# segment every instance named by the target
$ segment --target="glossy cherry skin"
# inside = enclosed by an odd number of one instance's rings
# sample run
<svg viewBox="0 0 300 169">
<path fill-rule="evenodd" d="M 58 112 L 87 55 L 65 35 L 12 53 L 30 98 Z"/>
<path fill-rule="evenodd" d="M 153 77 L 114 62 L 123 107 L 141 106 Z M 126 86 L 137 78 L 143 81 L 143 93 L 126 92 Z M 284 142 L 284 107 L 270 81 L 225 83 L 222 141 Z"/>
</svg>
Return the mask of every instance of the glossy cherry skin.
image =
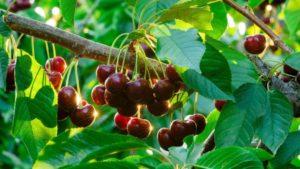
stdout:
<svg viewBox="0 0 300 169">
<path fill-rule="evenodd" d="M 94 103 L 98 105 L 105 105 L 106 103 L 104 95 L 105 91 L 105 87 L 102 85 L 98 85 L 94 87 L 91 94 L 91 97 Z"/>
<path fill-rule="evenodd" d="M 298 72 L 297 70 L 293 68 L 288 65 L 284 65 L 283 69 L 285 73 L 290 75 L 295 76 L 299 73 Z"/>
<path fill-rule="evenodd" d="M 65 70 L 67 67 L 67 65 L 64 59 L 65 58 L 63 58 L 59 56 L 52 58 L 47 61 L 46 64 L 46 70 L 49 72 L 58 72 L 62 74 L 63 74 Z"/>
<path fill-rule="evenodd" d="M 114 123 L 117 128 L 123 131 L 126 131 L 127 129 L 127 125 L 129 121 L 131 118 L 131 117 L 124 116 L 118 113 L 116 113 L 114 117 Z"/>
<path fill-rule="evenodd" d="M 113 93 L 123 93 L 125 91 L 126 87 L 126 85 L 129 80 L 127 76 L 121 73 L 115 73 L 111 75 L 107 78 L 105 82 L 105 86 L 107 90 Z"/>
<path fill-rule="evenodd" d="M 18 11 L 30 8 L 32 4 L 31 5 L 30 0 L 18 0 L 14 1 L 9 1 L 9 3 L 13 2 L 15 3 L 11 4 L 9 10 L 12 12 L 18 12 Z"/>
<path fill-rule="evenodd" d="M 170 128 L 170 132 L 172 137 L 175 142 L 176 145 L 181 145 L 183 144 L 183 140 L 186 136 L 195 134 L 196 132 L 196 126 L 195 122 L 191 120 L 183 121 L 176 120 L 174 121 L 173 121 Z"/>
<path fill-rule="evenodd" d="M 144 78 L 140 78 L 135 81 L 129 82 L 128 82 L 126 86 L 126 93 L 128 98 L 132 101 L 136 103 L 145 104 L 149 102 L 153 101 L 154 98 L 152 89 L 151 88 L 147 80 L 143 79 Z"/>
<path fill-rule="evenodd" d="M 62 82 L 62 77 L 61 73 L 53 71 L 54 72 L 47 72 L 47 73 L 49 80 L 55 89 L 59 89 L 60 86 Z"/>
<path fill-rule="evenodd" d="M 246 37 L 246 39 L 244 43 L 244 48 L 245 46 L 246 51 L 252 54 L 259 54 L 263 52 L 266 47 L 266 40 L 265 36 L 258 34 L 259 35 L 250 36 Z"/>
<path fill-rule="evenodd" d="M 73 87 L 69 86 L 66 86 L 61 89 L 58 94 L 58 106 L 66 112 L 70 113 L 75 111 L 76 110 L 80 100 L 78 99 L 79 97 L 76 91 Z"/>
<path fill-rule="evenodd" d="M 187 116 L 187 119 L 190 120 L 194 121 L 197 127 L 196 134 L 200 134 L 204 129 L 206 125 L 206 121 L 205 116 L 204 116 L 200 114 L 195 114 Z"/>
<path fill-rule="evenodd" d="M 155 57 L 155 53 L 149 46 L 144 43 L 141 43 L 142 48 L 146 56 L 150 58 L 154 58 Z"/>
<path fill-rule="evenodd" d="M 166 128 L 162 128 L 158 131 L 157 136 L 157 138 L 160 145 L 163 149 L 168 151 L 168 147 L 169 148 L 173 146 L 175 146 L 175 144 L 172 138 L 170 131 L 170 129 Z"/>
<path fill-rule="evenodd" d="M 94 107 L 92 105 L 88 104 L 80 108 L 76 108 L 78 109 L 74 112 L 70 113 L 70 116 L 72 123 L 78 127 L 86 127 L 92 124 L 95 119 L 95 115 L 96 111 Z"/>
<path fill-rule="evenodd" d="M 148 109 L 150 113 L 156 116 L 162 116 L 166 114 L 168 112 L 169 108 L 169 102 L 167 101 L 159 101 L 155 100 L 151 103 L 148 103 L 147 105 L 147 109 Z"/>
<path fill-rule="evenodd" d="M 169 80 L 165 79 L 164 80 L 160 80 L 154 85 L 153 90 L 153 91 L 155 95 L 157 100 L 161 101 L 170 99 L 173 95 L 175 91 L 175 87 Z"/>
<path fill-rule="evenodd" d="M 182 81 L 181 77 L 180 76 L 177 72 L 174 66 L 170 64 L 168 66 L 167 64 L 166 71 L 166 75 L 168 79 L 172 82 Z"/>
<path fill-rule="evenodd" d="M 227 102 L 228 101 L 220 100 L 216 100 L 215 103 L 215 108 L 219 111 L 221 111 L 224 106 Z"/>
<path fill-rule="evenodd" d="M 15 60 L 12 60 L 10 64 L 8 65 L 6 77 L 6 90 L 7 92 L 14 91 L 15 89 L 15 67 L 16 65 Z"/>
<path fill-rule="evenodd" d="M 118 107 L 117 109 L 119 114 L 123 115 L 124 116 L 131 117 L 129 116 L 134 116 L 137 112 L 138 108 L 136 104 L 134 103 L 128 103 L 127 106 L 123 107 Z"/>
<path fill-rule="evenodd" d="M 138 138 L 143 139 L 149 136 L 151 132 L 152 129 L 151 124 L 148 120 L 144 119 L 136 118 L 138 117 L 134 117 L 130 119 L 127 125 L 127 130 L 128 134 L 129 134 Z"/>
<path fill-rule="evenodd" d="M 111 92 L 106 89 L 104 95 L 105 100 L 106 104 L 110 105 L 108 106 L 117 107 L 115 108 L 120 107 L 126 107 L 126 106 L 129 102 L 127 97 L 123 94 L 116 94 Z"/>
<path fill-rule="evenodd" d="M 97 68 L 96 72 L 98 80 L 100 83 L 104 84 L 106 79 L 111 75 L 114 73 L 115 73 L 115 66 L 113 65 L 99 65 Z"/>
</svg>

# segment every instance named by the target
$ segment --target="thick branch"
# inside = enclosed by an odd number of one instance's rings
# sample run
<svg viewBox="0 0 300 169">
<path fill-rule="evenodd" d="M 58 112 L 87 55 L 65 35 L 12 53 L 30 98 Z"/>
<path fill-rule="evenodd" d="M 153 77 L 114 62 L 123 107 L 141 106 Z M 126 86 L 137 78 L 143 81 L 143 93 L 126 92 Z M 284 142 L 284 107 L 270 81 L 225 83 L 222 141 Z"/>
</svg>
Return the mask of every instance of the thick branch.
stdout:
<svg viewBox="0 0 300 169">
<path fill-rule="evenodd" d="M 22 33 L 36 37 L 54 43 L 58 44 L 70 50 L 81 57 L 86 58 L 97 60 L 103 62 L 107 62 L 110 50 L 112 59 L 116 58 L 121 50 L 113 48 L 106 45 L 91 41 L 69 32 L 64 31 L 58 28 L 53 27 L 46 24 L 23 17 L 12 13 L 8 13 L 4 18 L 5 23 L 13 30 Z M 165 69 L 165 64 L 161 64 L 157 61 L 149 58 L 147 61 L 140 59 L 138 61 L 138 66 L 143 73 L 146 63 L 147 65 L 151 64 L 151 66 L 148 66 L 151 76 L 155 76 L 154 69 L 160 74 L 162 74 L 162 69 Z M 130 69 L 133 69 L 135 64 L 135 57 L 129 51 L 128 53 L 122 52 L 120 56 L 121 61 L 125 58 L 125 66 Z M 123 62 L 118 62 L 121 64 Z"/>
</svg>

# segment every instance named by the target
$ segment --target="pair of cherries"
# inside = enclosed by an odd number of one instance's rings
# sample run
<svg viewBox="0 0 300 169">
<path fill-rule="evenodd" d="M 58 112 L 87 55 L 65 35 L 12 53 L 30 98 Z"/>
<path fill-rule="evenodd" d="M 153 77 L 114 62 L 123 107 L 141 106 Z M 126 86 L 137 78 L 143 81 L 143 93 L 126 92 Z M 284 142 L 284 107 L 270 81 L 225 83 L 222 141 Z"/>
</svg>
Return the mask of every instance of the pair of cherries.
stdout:
<svg viewBox="0 0 300 169">
<path fill-rule="evenodd" d="M 66 86 L 61 89 L 58 93 L 58 120 L 65 120 L 69 116 L 73 124 L 79 127 L 86 127 L 92 124 L 95 119 L 95 117 L 97 113 L 95 109 L 92 105 L 87 103 L 85 100 L 81 100 L 78 94 L 74 88 L 70 86 Z"/>
<path fill-rule="evenodd" d="M 168 148 L 169 148 L 173 146 L 182 146 L 183 144 L 183 140 L 186 136 L 200 134 L 204 129 L 206 125 L 206 120 L 204 116 L 200 114 L 193 114 L 195 115 L 190 115 L 186 117 L 184 121 L 176 120 L 171 123 L 170 128 L 162 128 L 158 131 L 157 138 L 160 145 L 163 149 L 168 150 Z"/>
<path fill-rule="evenodd" d="M 32 5 L 30 1 L 31 0 L 9 0 L 9 6 L 10 4 L 9 11 L 14 12 L 16 12 L 30 8 Z"/>
<path fill-rule="evenodd" d="M 283 68 L 284 73 L 285 73 L 292 76 L 296 77 L 296 81 L 299 85 L 300 83 L 300 72 L 297 70 L 293 68 L 288 65 L 284 65 Z M 289 76 L 283 76 L 282 79 L 284 82 L 288 82 L 292 80 L 293 80 L 293 78 Z"/>
<path fill-rule="evenodd" d="M 47 60 L 45 67 L 46 72 L 48 76 L 49 80 L 55 89 L 58 90 L 61 85 L 63 79 L 62 78 L 63 72 L 64 74 L 66 67 L 67 69 L 67 65 L 64 59 L 65 58 L 59 57 L 61 56 L 57 56 L 53 58 Z"/>
</svg>

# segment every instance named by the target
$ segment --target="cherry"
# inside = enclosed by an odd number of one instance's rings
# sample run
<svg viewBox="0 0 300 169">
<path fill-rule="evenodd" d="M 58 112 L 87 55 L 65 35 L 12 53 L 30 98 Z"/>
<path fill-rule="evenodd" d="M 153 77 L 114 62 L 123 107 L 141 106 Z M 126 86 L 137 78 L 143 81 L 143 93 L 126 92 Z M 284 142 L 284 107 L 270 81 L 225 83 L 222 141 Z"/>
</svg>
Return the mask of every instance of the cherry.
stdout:
<svg viewBox="0 0 300 169">
<path fill-rule="evenodd" d="M 271 24 L 271 18 L 269 17 L 263 17 L 262 20 L 264 23 L 268 25 Z"/>
<path fill-rule="evenodd" d="M 46 67 L 45 65 L 47 71 L 50 72 L 58 72 L 62 74 L 63 74 L 67 66 L 66 62 L 65 62 L 64 58 L 63 58 L 59 56 L 49 59 L 46 63 Z"/>
<path fill-rule="evenodd" d="M 246 37 L 246 39 L 244 43 L 244 46 L 247 51 L 248 52 L 252 54 L 259 54 L 263 52 L 266 46 L 266 40 L 265 36 L 258 34 L 259 35 L 250 36 Z"/>
<path fill-rule="evenodd" d="M 126 131 L 127 129 L 127 125 L 129 121 L 131 118 L 126 116 L 124 116 L 118 113 L 116 113 L 114 117 L 114 123 L 117 128 L 123 131 Z"/>
<path fill-rule="evenodd" d="M 173 82 L 182 81 L 181 77 L 179 75 L 173 65 L 169 64 L 168 66 L 167 64 L 166 71 L 166 75 L 169 80 Z"/>
<path fill-rule="evenodd" d="M 86 106 L 88 103 L 86 100 L 82 99 L 81 102 L 81 106 Z"/>
<path fill-rule="evenodd" d="M 69 116 L 70 112 L 65 110 L 62 105 L 58 105 L 58 110 L 57 119 L 60 120 L 64 120 Z"/>
<path fill-rule="evenodd" d="M 167 101 L 159 101 L 155 100 L 151 103 L 148 103 L 147 105 L 147 109 L 148 109 L 150 113 L 156 116 L 162 116 L 166 114 L 168 112 L 169 108 L 169 102 Z"/>
<path fill-rule="evenodd" d="M 186 86 L 185 85 L 182 81 L 178 81 L 174 83 L 175 88 L 175 92 L 179 92 L 177 91 L 181 90 L 185 89 Z"/>
<path fill-rule="evenodd" d="M 165 79 L 164 80 L 160 80 L 154 85 L 153 90 L 156 97 L 156 99 L 161 100 L 159 101 L 166 100 L 170 99 L 173 95 L 175 91 L 175 87 L 169 80 Z"/>
<path fill-rule="evenodd" d="M 105 86 L 107 90 L 113 93 L 123 93 L 121 92 L 125 91 L 127 82 L 129 81 L 126 75 L 125 75 L 121 73 L 115 73 L 111 75 L 106 79 L 105 84 Z"/>
<path fill-rule="evenodd" d="M 281 76 L 281 80 L 286 83 L 290 82 L 292 79 L 291 77 L 287 76 Z"/>
<path fill-rule="evenodd" d="M 297 83 L 298 82 L 299 85 L 300 83 L 300 74 L 299 72 L 296 78 Z"/>
<path fill-rule="evenodd" d="M 96 111 L 94 107 L 92 105 L 88 104 L 81 108 L 77 108 L 77 110 L 76 111 L 71 113 L 70 116 L 72 123 L 78 127 L 86 127 L 92 124 L 95 118 L 95 115 Z"/>
<path fill-rule="evenodd" d="M 118 94 L 112 93 L 106 89 L 104 95 L 105 100 L 107 105 L 114 107 L 126 107 L 126 106 L 128 103 L 128 98 L 123 94 Z"/>
<path fill-rule="evenodd" d="M 127 75 L 129 79 L 132 79 L 133 77 L 133 71 L 131 70 L 127 70 Z"/>
<path fill-rule="evenodd" d="M 144 78 L 140 78 L 135 81 L 129 82 L 128 82 L 126 86 L 126 93 L 128 98 L 132 101 L 136 103 L 139 103 L 144 104 L 152 101 L 154 97 L 153 96 L 153 92 L 147 80 L 143 79 Z"/>
<path fill-rule="evenodd" d="M 281 4 L 285 2 L 287 0 L 273 0 L 272 5 L 276 6 Z"/>
<path fill-rule="evenodd" d="M 8 65 L 6 77 L 6 90 L 7 92 L 14 91 L 15 89 L 15 67 L 16 65 L 15 60 L 12 60 L 10 64 Z"/>
<path fill-rule="evenodd" d="M 134 117 L 130 119 L 127 125 L 127 130 L 130 135 L 137 137 L 141 139 L 148 137 L 150 134 L 152 129 L 151 124 L 148 120 L 144 119 L 140 119 L 136 117 Z"/>
<path fill-rule="evenodd" d="M 124 116 L 129 116 L 127 117 L 133 116 L 135 115 L 138 109 L 136 104 L 132 103 L 128 103 L 126 107 L 121 107 L 117 108 L 119 114 L 123 115 Z"/>
<path fill-rule="evenodd" d="M 170 129 L 166 128 L 162 128 L 158 131 L 157 138 L 160 145 L 163 149 L 168 150 L 168 148 L 173 147 L 171 146 L 175 146 L 175 144 L 172 138 L 171 134 Z"/>
<path fill-rule="evenodd" d="M 55 89 L 59 89 L 60 86 L 62 82 L 62 77 L 61 73 L 53 71 L 54 72 L 47 72 L 47 73 L 49 80 Z"/>
<path fill-rule="evenodd" d="M 111 75 L 115 72 L 115 66 L 113 65 L 99 65 L 97 68 L 96 72 L 97 76 L 98 79 L 100 83 L 104 84 L 105 80 Z"/>
<path fill-rule="evenodd" d="M 78 95 L 76 91 L 73 87 L 69 86 L 66 86 L 61 89 L 58 94 L 58 106 L 64 111 L 68 113 L 74 112 L 77 108 L 78 104 L 79 104 Z"/>
<path fill-rule="evenodd" d="M 196 132 L 196 126 L 195 122 L 191 120 L 183 121 L 182 121 L 177 120 L 173 121 L 170 128 L 170 132 L 172 137 L 175 142 L 176 145 L 181 145 L 183 144 L 183 140 L 186 136 L 197 133 Z"/>
<path fill-rule="evenodd" d="M 285 73 L 290 75 L 295 76 L 299 73 L 298 72 L 297 70 L 293 68 L 288 65 L 284 65 L 283 69 Z"/>
<path fill-rule="evenodd" d="M 219 111 L 221 111 L 224 106 L 225 105 L 227 101 L 221 100 L 216 100 L 215 103 L 215 108 Z"/>
<path fill-rule="evenodd" d="M 10 10 L 12 12 L 18 12 L 18 11 L 26 9 L 31 7 L 31 5 L 30 0 L 16 0 L 15 2 L 11 0 L 9 0 L 9 4 L 11 4 L 9 11 Z M 12 3 L 13 2 L 15 3 Z"/>
<path fill-rule="evenodd" d="M 143 43 L 141 43 L 142 48 L 146 56 L 150 58 L 154 58 L 155 57 L 155 53 L 147 44 Z"/>
<path fill-rule="evenodd" d="M 98 85 L 93 88 L 91 96 L 94 103 L 98 105 L 102 105 L 106 104 L 104 96 L 105 91 L 105 87 L 102 85 Z"/>
<path fill-rule="evenodd" d="M 186 119 L 191 120 L 195 122 L 197 127 L 196 134 L 200 134 L 204 129 L 206 125 L 206 120 L 204 116 L 200 114 L 193 114 L 195 115 L 190 115 L 186 117 L 188 118 Z"/>
</svg>

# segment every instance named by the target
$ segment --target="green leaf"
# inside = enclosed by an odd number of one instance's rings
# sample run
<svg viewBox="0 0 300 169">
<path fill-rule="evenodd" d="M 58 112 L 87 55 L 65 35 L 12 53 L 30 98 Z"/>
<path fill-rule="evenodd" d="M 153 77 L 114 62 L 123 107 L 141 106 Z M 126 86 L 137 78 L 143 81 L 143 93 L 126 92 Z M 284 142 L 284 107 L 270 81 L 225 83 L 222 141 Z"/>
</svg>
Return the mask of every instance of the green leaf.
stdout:
<svg viewBox="0 0 300 169">
<path fill-rule="evenodd" d="M 287 3 L 286 7 L 284 11 L 285 21 L 288 29 L 290 33 L 290 37 L 293 37 L 296 33 L 298 29 L 299 31 L 300 25 L 300 16 L 299 18 L 300 9 L 299 2 L 296 0 L 289 0 Z"/>
<path fill-rule="evenodd" d="M 7 37 L 11 34 L 11 30 L 10 29 L 6 24 L 4 21 L 4 17 L 5 13 L 2 9 L 2 11 L 0 11 L 0 34 L 5 37 Z"/>
<path fill-rule="evenodd" d="M 33 80 L 33 76 L 31 71 L 32 63 L 31 57 L 29 55 L 26 55 L 19 57 L 17 60 L 15 71 L 16 73 L 16 82 L 17 90 L 26 90 L 31 84 Z"/>
<path fill-rule="evenodd" d="M 6 83 L 5 85 L 7 70 L 9 59 L 5 51 L 3 50 L 1 50 L 0 53 L 0 89 L 5 89 L 6 87 Z"/>
<path fill-rule="evenodd" d="M 286 57 L 286 59 L 285 63 L 292 67 L 293 68 L 300 71 L 300 52 L 296 53 L 294 53 Z"/>
<path fill-rule="evenodd" d="M 182 76 L 183 80 L 188 87 L 193 89 L 195 90 L 205 97 L 212 99 L 225 100 L 233 100 L 233 96 L 227 94 L 220 89 L 212 82 L 208 79 L 199 73 L 194 70 L 190 69 L 186 71 L 182 74 Z"/>
<path fill-rule="evenodd" d="M 163 163 L 159 165 L 154 169 L 173 169 L 175 168 L 171 165 L 173 164 L 167 163 Z"/>
<path fill-rule="evenodd" d="M 33 167 L 34 169 L 45 168 L 49 169 L 70 166 L 75 166 L 80 163 L 84 163 L 96 158 L 100 158 L 108 154 L 121 152 L 128 151 L 132 149 L 147 148 L 147 145 L 142 141 L 129 136 L 99 132 L 87 129 L 73 129 L 63 133 L 57 137 L 48 142 L 44 149 L 40 152 L 38 157 Z"/>
<path fill-rule="evenodd" d="M 270 161 L 270 164 L 273 168 L 278 169 L 286 168 L 286 167 L 289 163 L 292 160 L 299 155 L 300 155 L 300 146 L 299 142 L 300 138 L 300 131 L 295 132 L 291 133 L 290 133 L 285 141 L 278 150 L 276 155 L 274 159 Z"/>
<path fill-rule="evenodd" d="M 261 120 L 259 120 L 260 123 L 258 129 L 258 134 L 262 141 L 272 152 L 276 153 L 276 152 L 279 147 L 284 141 L 288 135 L 291 122 L 293 118 L 293 107 L 292 105 L 286 97 L 281 93 L 278 91 L 274 90 L 268 92 L 268 97 L 269 101 L 265 104 L 268 104 L 270 106 Z"/>
<path fill-rule="evenodd" d="M 156 28 L 153 32 L 157 39 L 157 49 L 156 53 L 159 58 L 163 60 L 169 59 L 172 63 L 182 67 L 187 67 L 194 70 L 199 71 L 199 67 L 200 61 L 205 51 L 205 47 L 201 41 L 197 31 L 195 29 L 191 29 L 187 31 L 185 31 L 174 29 L 170 29 L 165 25 Z"/>
<path fill-rule="evenodd" d="M 59 0 L 60 4 L 60 8 L 65 21 L 71 26 L 75 25 L 74 24 L 74 19 L 75 11 L 77 3 L 77 0 Z"/>
<path fill-rule="evenodd" d="M 246 147 L 245 149 L 251 152 L 257 156 L 261 161 L 264 161 L 269 160 L 273 158 L 273 155 L 266 151 L 262 149 L 258 148 L 250 147 Z"/>
<path fill-rule="evenodd" d="M 214 151 L 208 153 L 203 156 L 197 161 L 196 166 L 198 167 L 210 169 L 229 168 L 236 169 L 240 168 L 257 169 L 263 169 L 263 166 L 259 159 L 256 156 L 250 152 L 242 148 L 238 147 L 228 147 L 226 148 L 218 149 Z"/>
<path fill-rule="evenodd" d="M 197 134 L 196 141 L 194 142 L 198 143 L 201 143 L 205 141 L 205 140 L 215 128 L 216 125 L 220 115 L 220 112 L 215 110 L 209 114 L 206 119 L 207 123 L 203 132 L 198 135 Z"/>
<path fill-rule="evenodd" d="M 212 30 L 209 30 L 205 31 L 206 34 L 216 39 L 220 38 L 226 29 L 227 27 L 227 14 L 226 9 L 224 3 L 221 2 L 217 2 L 209 4 L 211 11 L 213 14 L 213 18 L 211 22 L 212 28 Z"/>
<path fill-rule="evenodd" d="M 138 169 L 138 167 L 132 163 L 125 161 L 120 160 L 116 161 L 106 161 L 94 162 L 90 163 L 80 164 L 74 167 L 67 167 L 67 169 Z"/>
<path fill-rule="evenodd" d="M 263 2 L 265 1 L 263 0 L 249 0 L 248 5 L 253 8 L 257 7 L 258 6 Z"/>
</svg>

